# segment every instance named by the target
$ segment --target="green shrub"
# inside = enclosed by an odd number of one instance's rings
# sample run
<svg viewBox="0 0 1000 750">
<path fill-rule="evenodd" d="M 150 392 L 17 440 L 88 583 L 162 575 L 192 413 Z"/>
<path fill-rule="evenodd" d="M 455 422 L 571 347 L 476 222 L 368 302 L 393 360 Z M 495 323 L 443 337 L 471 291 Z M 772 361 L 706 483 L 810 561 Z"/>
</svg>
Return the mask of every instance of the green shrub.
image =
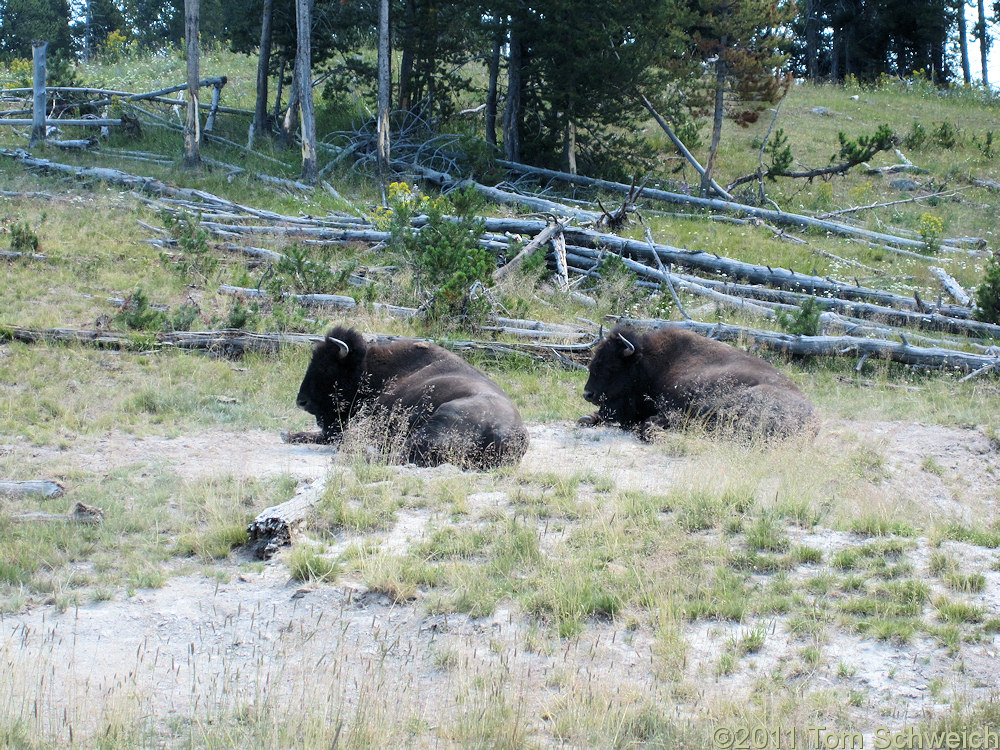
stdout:
<svg viewBox="0 0 1000 750">
<path fill-rule="evenodd" d="M 193 303 L 184 303 L 175 309 L 167 322 L 170 329 L 176 331 L 189 331 L 194 323 L 198 318 L 201 312 L 199 306 Z"/>
<path fill-rule="evenodd" d="M 914 122 L 911 126 L 911 130 L 903 139 L 903 145 L 909 149 L 918 150 L 924 147 L 928 141 L 929 137 L 925 127 L 918 122 Z"/>
<path fill-rule="evenodd" d="M 820 316 L 822 311 L 819 307 L 814 297 L 808 297 L 800 305 L 798 310 L 789 312 L 782 310 L 776 311 L 776 321 L 782 329 L 791 334 L 796 335 L 817 336 L 820 329 Z"/>
<path fill-rule="evenodd" d="M 130 330 L 147 331 L 162 331 L 167 320 L 167 316 L 163 311 L 155 309 L 150 306 L 148 298 L 140 286 L 135 291 L 128 295 L 114 318 L 118 324 Z"/>
<path fill-rule="evenodd" d="M 478 193 L 471 187 L 453 192 L 449 197 L 417 198 L 405 183 L 391 183 L 389 193 L 389 209 L 382 212 L 381 218 L 388 216 L 393 246 L 402 253 L 414 270 L 417 291 L 428 296 L 427 312 L 429 319 L 436 320 L 449 316 L 458 316 L 475 322 L 488 312 L 489 306 L 485 298 L 474 293 L 477 282 L 489 282 L 496 265 L 493 255 L 478 244 L 485 223 L 474 215 L 482 202 Z M 424 214 L 426 221 L 418 230 L 411 226 L 411 221 L 419 212 Z M 446 215 L 451 209 L 455 216 Z"/>
<path fill-rule="evenodd" d="M 978 320 L 989 323 L 1000 324 L 1000 257 L 997 252 L 994 252 L 987 266 L 983 282 L 975 292 L 976 304 L 975 316 Z"/>
<path fill-rule="evenodd" d="M 27 221 L 13 223 L 10 228 L 10 249 L 15 252 L 20 252 L 29 255 L 37 252 L 40 244 L 38 236 L 27 222 Z"/>
<path fill-rule="evenodd" d="M 164 211 L 161 215 L 162 220 L 179 248 L 180 253 L 173 257 L 161 253 L 161 260 L 174 268 L 182 277 L 207 281 L 213 276 L 219 265 L 219 261 L 212 253 L 208 243 L 208 233 L 200 227 L 200 216 L 193 216 L 184 213 L 174 215 Z"/>
<path fill-rule="evenodd" d="M 942 148 L 948 150 L 954 149 L 958 143 L 958 132 L 956 127 L 947 121 L 942 121 L 932 132 L 932 137 L 935 143 Z"/>
</svg>

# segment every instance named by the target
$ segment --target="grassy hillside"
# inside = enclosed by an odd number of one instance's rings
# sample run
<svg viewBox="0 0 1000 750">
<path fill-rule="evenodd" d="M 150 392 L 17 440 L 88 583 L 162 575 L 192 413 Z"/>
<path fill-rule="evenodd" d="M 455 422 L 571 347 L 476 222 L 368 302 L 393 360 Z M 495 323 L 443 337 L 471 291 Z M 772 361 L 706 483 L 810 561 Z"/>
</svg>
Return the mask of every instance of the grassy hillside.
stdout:
<svg viewBox="0 0 1000 750">
<path fill-rule="evenodd" d="M 172 328 L 318 333 L 338 322 L 372 333 L 425 336 L 441 341 L 512 339 L 448 320 L 402 320 L 364 305 L 338 312 L 286 303 L 236 301 L 219 286 L 318 291 L 413 307 L 426 301 L 410 257 L 382 244 L 320 245 L 261 234 L 238 241 L 299 259 L 297 272 L 225 250 L 226 239 L 201 234 L 195 209 L 173 222 L 165 209 L 179 207 L 107 183 L 33 172 L 0 155 L 0 250 L 36 244 L 40 256 L 0 261 L 0 479 L 55 478 L 68 488 L 62 499 L 0 499 L 0 619 L 16 624 L 1 637 L 0 745 L 37 747 L 82 746 L 218 746 L 709 747 L 719 726 L 802 732 L 818 724 L 871 734 L 878 727 L 958 728 L 997 724 L 996 703 L 987 701 L 998 627 L 1000 389 L 993 374 L 971 379 L 876 361 L 770 358 L 814 400 L 825 422 L 818 435 L 792 444 L 736 446 L 696 434 L 671 435 L 654 445 L 573 426 L 589 408 L 580 395 L 586 374 L 549 358 L 479 352 L 469 355 L 511 394 L 531 428 L 534 452 L 520 468 L 477 474 L 390 465 L 352 443 L 335 456 L 282 445 L 277 433 L 312 426 L 293 402 L 309 347 L 231 359 L 153 346 L 153 333 Z M 860 167 L 831 179 L 767 181 L 766 197 L 788 211 L 815 214 L 886 203 L 839 217 L 864 227 L 928 240 L 927 257 L 913 258 L 824 233 L 777 233 L 757 223 L 733 224 L 644 199 L 627 235 L 687 248 L 936 300 L 941 292 L 928 266 L 942 266 L 968 289 L 981 283 L 996 237 L 1000 174 L 1000 102 L 978 90 L 938 92 L 925 82 L 888 80 L 878 87 L 794 86 L 775 117 L 800 169 L 826 166 L 839 149 L 838 132 L 853 140 L 887 124 L 919 172 L 880 177 Z M 256 153 L 218 142 L 203 147 L 211 161 L 195 173 L 180 169 L 181 134 L 144 116 L 141 138 L 116 133 L 87 153 L 42 146 L 32 155 L 71 165 L 112 167 L 283 215 L 376 217 L 383 199 L 376 180 L 344 159 L 323 175 L 337 193 L 279 188 L 252 177 L 256 172 L 294 180 L 299 154 L 265 142 Z M 537 265 L 491 292 L 495 311 L 541 321 L 607 325 L 617 316 L 680 318 L 666 295 L 635 289 L 630 273 L 610 273 L 588 289 L 594 307 L 557 292 Z M 62 659 L 67 622 L 121 611 L 122 661 L 135 667 L 127 679 L 76 683 L 66 698 L 47 687 L 85 657 Z M 319 475 L 327 481 L 323 499 L 294 547 L 266 565 L 241 554 L 249 520 Z M 173 55 L 90 64 L 77 71 L 81 84 L 139 92 L 182 82 L 183 60 Z M 743 131 L 727 122 L 716 178 L 723 184 L 755 170 L 773 112 Z M 125 350 L 6 340 L 11 327 L 97 329 L 130 335 Z M 202 76 L 227 75 L 223 105 L 252 109 L 255 60 L 211 52 L 202 61 Z M 643 129 L 662 157 L 649 185 L 680 191 L 696 181 L 652 120 Z M 157 644 L 193 671 L 170 665 L 171 683 L 133 608 L 154 601 L 174 629 Z M 323 166 L 357 115 L 318 101 Z M 104 509 L 104 524 L 19 523 L 24 511 L 63 513 L 78 501 Z M 699 320 L 761 323 L 685 294 L 684 308 Z M 236 144 L 246 143 L 248 118 L 225 114 L 215 132 Z M 25 129 L 4 127 L 0 149 L 25 148 Z M 619 204 L 621 197 L 579 191 L 565 197 Z M 179 122 L 168 106 L 148 105 L 166 122 Z M 899 162 L 892 151 L 873 158 L 872 168 Z M 937 247 L 948 238 L 972 238 L 958 250 Z M 17 70 L 0 71 L 0 83 L 19 86 Z M 921 695 L 901 704 L 899 683 Z M 915 190 L 892 185 L 901 176 L 916 182 Z M 514 215 L 510 208 L 487 206 L 489 215 Z"/>
</svg>

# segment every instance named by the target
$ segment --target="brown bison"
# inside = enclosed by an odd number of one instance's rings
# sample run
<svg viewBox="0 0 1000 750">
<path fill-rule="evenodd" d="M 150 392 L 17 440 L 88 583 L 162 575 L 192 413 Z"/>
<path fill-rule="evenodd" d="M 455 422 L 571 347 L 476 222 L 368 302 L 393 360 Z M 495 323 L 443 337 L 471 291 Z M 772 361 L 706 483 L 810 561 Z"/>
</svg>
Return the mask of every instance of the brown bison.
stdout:
<svg viewBox="0 0 1000 750">
<path fill-rule="evenodd" d="M 408 462 L 431 466 L 450 461 L 466 468 L 490 468 L 519 462 L 526 450 L 529 439 L 516 406 L 496 383 L 458 356 L 438 346 L 423 342 L 397 341 L 384 345 L 367 345 L 360 332 L 340 327 L 333 329 L 315 349 L 297 396 L 297 405 L 314 416 L 321 431 L 317 441 L 336 442 L 353 416 L 368 415 L 387 432 L 397 432 Z M 302 440 L 301 433 L 291 439 Z"/>
<path fill-rule="evenodd" d="M 627 326 L 618 326 L 596 349 L 589 367 L 590 374 L 583 393 L 585 399 L 599 407 L 598 411 L 579 420 L 582 425 L 594 425 L 606 420 L 617 422 L 624 428 L 637 430 L 645 438 L 653 428 L 671 429 L 692 422 L 738 437 L 783 437 L 793 434 L 814 421 L 814 411 L 810 402 L 790 380 L 765 361 L 728 345 L 680 328 L 668 327 L 643 333 Z"/>
</svg>

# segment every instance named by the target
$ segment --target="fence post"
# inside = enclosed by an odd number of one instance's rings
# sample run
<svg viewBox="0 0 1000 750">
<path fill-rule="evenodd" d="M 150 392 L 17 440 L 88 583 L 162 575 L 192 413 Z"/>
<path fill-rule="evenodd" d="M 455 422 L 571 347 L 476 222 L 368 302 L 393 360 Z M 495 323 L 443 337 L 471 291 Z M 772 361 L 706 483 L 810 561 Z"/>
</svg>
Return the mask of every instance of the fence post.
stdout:
<svg viewBox="0 0 1000 750">
<path fill-rule="evenodd" d="M 32 131 L 28 148 L 36 146 L 39 142 L 44 142 L 46 137 L 45 121 L 47 112 L 46 79 L 47 75 L 46 56 L 48 41 L 32 41 L 33 53 L 33 98 Z"/>
</svg>

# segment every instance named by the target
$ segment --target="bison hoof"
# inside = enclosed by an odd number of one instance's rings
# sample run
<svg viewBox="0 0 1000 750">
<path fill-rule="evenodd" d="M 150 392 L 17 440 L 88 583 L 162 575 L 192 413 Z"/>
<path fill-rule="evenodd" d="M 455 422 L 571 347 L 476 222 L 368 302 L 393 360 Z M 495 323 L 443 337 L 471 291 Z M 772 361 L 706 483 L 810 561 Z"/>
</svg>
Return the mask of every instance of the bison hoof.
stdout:
<svg viewBox="0 0 1000 750">
<path fill-rule="evenodd" d="M 584 415 L 577 420 L 577 425 L 584 427 L 593 427 L 597 425 L 600 420 L 594 415 Z"/>
</svg>

